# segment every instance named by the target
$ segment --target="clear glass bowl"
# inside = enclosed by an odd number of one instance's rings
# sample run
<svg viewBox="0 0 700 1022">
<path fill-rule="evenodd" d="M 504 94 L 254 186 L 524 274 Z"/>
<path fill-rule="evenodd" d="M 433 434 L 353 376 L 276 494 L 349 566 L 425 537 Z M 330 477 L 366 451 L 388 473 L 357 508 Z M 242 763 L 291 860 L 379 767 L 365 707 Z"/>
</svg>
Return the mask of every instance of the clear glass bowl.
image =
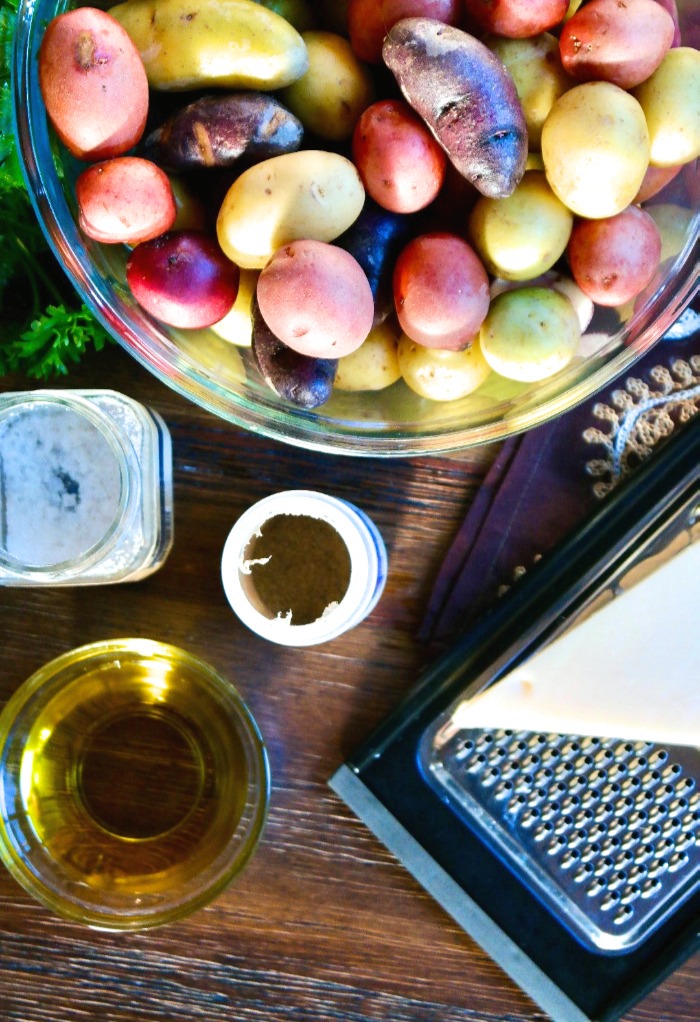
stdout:
<svg viewBox="0 0 700 1022">
<path fill-rule="evenodd" d="M 154 641 L 131 638 L 96 643 L 67 652 L 37 671 L 13 694 L 0 715 L 0 860 L 29 894 L 60 915 L 96 929 L 139 930 L 178 920 L 210 901 L 228 885 L 250 859 L 262 833 L 269 800 L 270 780 L 267 756 L 258 727 L 236 689 L 204 662 L 183 650 Z"/>
<path fill-rule="evenodd" d="M 656 277 L 630 308 L 599 311 L 589 328 L 580 352 L 564 370 L 537 384 L 515 383 L 492 374 L 474 394 L 454 402 L 435 403 L 416 396 L 401 380 L 383 392 L 351 393 L 336 391 L 326 404 L 312 411 L 297 408 L 277 397 L 263 382 L 247 349 L 236 348 L 209 331 L 180 331 L 163 326 L 136 305 L 125 283 L 126 247 L 104 246 L 83 237 L 77 226 L 73 182 L 82 167 L 56 143 L 48 127 L 37 76 L 37 54 L 46 21 L 72 5 L 64 0 L 19 0 L 14 55 L 15 115 L 22 162 L 33 204 L 52 247 L 82 297 L 117 340 L 164 383 L 210 411 L 239 426 L 281 441 L 328 452 L 359 455 L 396 456 L 449 452 L 492 441 L 526 430 L 571 408 L 625 371 L 667 331 L 691 299 L 698 277 L 697 239 L 700 216 L 697 210 L 700 187 L 697 163 L 690 164 L 646 206 L 660 226 L 663 240 L 662 262 Z M 681 31 L 688 40 L 696 16 L 694 0 L 678 0 Z"/>
</svg>

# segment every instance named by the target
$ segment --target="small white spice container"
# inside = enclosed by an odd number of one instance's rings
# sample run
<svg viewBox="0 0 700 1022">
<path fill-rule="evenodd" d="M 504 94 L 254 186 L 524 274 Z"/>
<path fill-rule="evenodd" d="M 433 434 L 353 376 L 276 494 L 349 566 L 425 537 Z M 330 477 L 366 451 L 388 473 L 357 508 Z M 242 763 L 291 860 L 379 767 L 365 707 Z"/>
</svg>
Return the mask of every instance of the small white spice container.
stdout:
<svg viewBox="0 0 700 1022">
<path fill-rule="evenodd" d="M 242 622 L 255 633 L 270 641 L 287 646 L 311 646 L 330 640 L 358 625 L 376 605 L 384 588 L 387 572 L 387 553 L 381 535 L 370 518 L 353 504 L 317 491 L 305 490 L 289 490 L 274 494 L 256 503 L 239 518 L 231 530 L 224 546 L 221 566 L 223 587 L 229 603 Z M 349 555 L 350 569 L 347 587 L 340 601 L 331 603 L 315 621 L 294 625 L 293 614 L 274 613 L 262 602 L 251 576 L 251 547 L 262 532 L 263 526 L 273 518 L 287 515 L 317 519 L 330 525 L 340 537 Z M 275 568 L 270 558 L 270 569 Z"/>
<path fill-rule="evenodd" d="M 93 585 L 137 580 L 153 572 L 164 562 L 172 544 L 172 460 L 170 435 L 160 415 L 122 394 L 109 390 L 38 391 L 0 394 L 0 586 L 60 586 Z"/>
</svg>

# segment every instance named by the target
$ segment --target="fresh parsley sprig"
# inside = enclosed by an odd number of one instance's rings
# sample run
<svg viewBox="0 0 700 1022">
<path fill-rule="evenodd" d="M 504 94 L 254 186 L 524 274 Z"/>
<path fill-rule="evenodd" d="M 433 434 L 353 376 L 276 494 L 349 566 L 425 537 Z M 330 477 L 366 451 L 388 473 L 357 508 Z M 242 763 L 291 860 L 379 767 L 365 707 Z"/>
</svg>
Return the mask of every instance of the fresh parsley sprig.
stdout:
<svg viewBox="0 0 700 1022">
<path fill-rule="evenodd" d="M 22 179 L 13 127 L 10 74 L 12 43 L 17 14 L 17 0 L 0 0 L 0 310 L 0 376 L 15 371 L 36 379 L 46 379 L 67 373 L 70 365 L 77 363 L 89 347 L 100 351 L 111 338 L 69 286 L 50 250 L 36 219 Z"/>
</svg>

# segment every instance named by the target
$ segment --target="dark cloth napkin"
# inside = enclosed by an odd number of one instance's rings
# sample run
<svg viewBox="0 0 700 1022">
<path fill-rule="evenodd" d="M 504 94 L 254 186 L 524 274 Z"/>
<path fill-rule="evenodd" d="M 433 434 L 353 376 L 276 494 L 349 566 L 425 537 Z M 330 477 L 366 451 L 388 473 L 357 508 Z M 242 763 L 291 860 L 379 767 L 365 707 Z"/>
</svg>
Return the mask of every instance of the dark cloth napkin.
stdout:
<svg viewBox="0 0 700 1022">
<path fill-rule="evenodd" d="M 542 556 L 568 534 L 602 499 L 681 423 L 700 411 L 700 318 L 697 300 L 658 344 L 620 378 L 586 402 L 550 422 L 505 441 L 452 544 L 437 577 L 419 633 L 420 639 L 441 646 L 469 627 Z"/>
</svg>

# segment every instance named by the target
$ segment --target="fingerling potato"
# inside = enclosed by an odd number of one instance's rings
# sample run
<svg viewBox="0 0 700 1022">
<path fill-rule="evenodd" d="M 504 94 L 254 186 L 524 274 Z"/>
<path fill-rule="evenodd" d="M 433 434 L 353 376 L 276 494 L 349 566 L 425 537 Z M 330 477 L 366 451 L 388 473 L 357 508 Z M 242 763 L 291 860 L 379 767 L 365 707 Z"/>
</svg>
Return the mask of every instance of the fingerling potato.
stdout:
<svg viewBox="0 0 700 1022">
<path fill-rule="evenodd" d="M 330 242 L 344 232 L 358 217 L 363 207 L 365 192 L 356 169 L 348 159 L 335 153 L 316 150 L 303 150 L 266 160 L 250 168 L 234 181 L 224 198 L 217 220 L 217 233 L 221 247 L 231 260 L 243 268 L 262 269 L 276 250 L 283 245 L 298 239 L 308 239 Z"/>
<path fill-rule="evenodd" d="M 39 83 L 48 116 L 59 138 L 71 153 L 81 160 L 96 161 L 124 154 L 138 142 L 144 130 L 149 106 L 148 81 L 139 53 L 122 26 L 108 14 L 100 10 L 85 7 L 69 11 L 49 21 L 41 43 L 38 61 Z"/>
<path fill-rule="evenodd" d="M 273 90 L 289 84 L 306 71 L 308 64 L 306 49 L 300 34 L 283 18 L 252 0 L 128 0 L 109 9 L 110 13 L 122 24 L 140 52 L 151 88 L 167 91 L 180 91 L 209 87 L 246 88 L 260 90 Z"/>
</svg>

